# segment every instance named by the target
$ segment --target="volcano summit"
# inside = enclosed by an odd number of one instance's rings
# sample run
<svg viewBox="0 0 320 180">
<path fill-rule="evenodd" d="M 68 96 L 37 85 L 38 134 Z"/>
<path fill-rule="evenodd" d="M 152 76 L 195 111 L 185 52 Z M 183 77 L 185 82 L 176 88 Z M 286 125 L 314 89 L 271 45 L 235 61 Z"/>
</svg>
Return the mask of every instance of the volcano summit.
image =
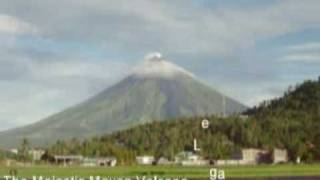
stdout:
<svg viewBox="0 0 320 180">
<path fill-rule="evenodd" d="M 164 59 L 158 52 L 147 56 L 145 62 L 135 68 L 131 74 L 118 83 L 84 102 L 69 108 L 59 113 L 53 115 L 34 124 L 0 133 L 0 146 L 9 147 L 14 147 L 20 142 L 22 138 L 28 138 L 33 145 L 43 145 L 52 143 L 59 139 L 67 139 L 75 137 L 82 138 L 98 135 L 111 133 L 116 131 L 126 129 L 141 124 L 153 121 L 160 121 L 181 116 L 186 117 L 193 116 L 230 114 L 243 111 L 247 108 L 240 103 L 232 99 L 225 96 L 199 81 L 193 74 L 182 68 Z"/>
</svg>

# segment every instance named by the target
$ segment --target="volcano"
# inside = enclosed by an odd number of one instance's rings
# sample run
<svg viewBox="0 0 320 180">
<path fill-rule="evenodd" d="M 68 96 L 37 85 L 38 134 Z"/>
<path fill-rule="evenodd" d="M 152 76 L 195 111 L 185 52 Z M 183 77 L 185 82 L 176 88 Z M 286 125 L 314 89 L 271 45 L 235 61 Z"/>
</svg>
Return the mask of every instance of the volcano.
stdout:
<svg viewBox="0 0 320 180">
<path fill-rule="evenodd" d="M 7 147 L 14 147 L 21 142 L 21 139 L 26 138 L 34 145 L 39 146 L 48 145 L 60 139 L 78 138 L 78 139 L 107 134 L 117 131 L 126 129 L 141 124 L 148 123 L 154 121 L 160 121 L 182 117 L 186 117 L 212 115 L 226 115 L 241 112 L 246 109 L 246 106 L 218 92 L 202 82 L 190 72 L 166 60 L 158 53 L 147 56 L 145 62 L 135 68 L 131 74 L 115 85 L 103 91 L 82 103 L 74 106 L 44 119 L 36 123 L 30 125 L 0 133 L 0 146 Z"/>
</svg>

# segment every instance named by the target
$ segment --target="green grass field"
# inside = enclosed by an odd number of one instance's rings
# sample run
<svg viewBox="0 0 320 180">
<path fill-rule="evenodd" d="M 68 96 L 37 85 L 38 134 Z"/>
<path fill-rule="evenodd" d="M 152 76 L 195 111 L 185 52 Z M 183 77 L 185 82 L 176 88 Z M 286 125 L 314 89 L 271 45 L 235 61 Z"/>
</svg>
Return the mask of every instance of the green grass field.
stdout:
<svg viewBox="0 0 320 180">
<path fill-rule="evenodd" d="M 154 175 L 161 177 L 176 177 L 199 178 L 209 178 L 209 171 L 211 167 L 192 167 L 170 166 L 136 166 L 124 167 L 122 166 L 110 168 L 98 167 L 93 168 L 75 167 L 77 166 L 71 167 L 43 166 L 35 166 L 33 167 L 16 167 L 18 172 L 18 176 L 23 177 L 32 177 L 33 175 L 40 176 L 38 175 L 49 177 L 53 176 L 58 177 L 65 177 L 76 176 L 81 177 L 96 176 L 98 175 L 104 177 L 132 177 L 145 175 L 149 176 Z M 219 169 L 225 170 L 226 178 L 237 177 L 268 177 L 291 176 L 320 176 L 320 164 L 315 165 L 266 165 L 252 166 L 230 167 L 219 167 Z M 0 167 L 0 175 L 7 175 L 10 169 L 11 168 L 5 167 Z"/>
</svg>

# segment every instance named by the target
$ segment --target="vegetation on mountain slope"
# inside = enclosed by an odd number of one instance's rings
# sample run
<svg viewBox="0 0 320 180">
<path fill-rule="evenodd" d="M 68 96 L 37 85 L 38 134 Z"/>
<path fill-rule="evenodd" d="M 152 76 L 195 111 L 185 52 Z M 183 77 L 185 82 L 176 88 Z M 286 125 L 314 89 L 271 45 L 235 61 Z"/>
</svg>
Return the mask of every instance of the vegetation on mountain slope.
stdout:
<svg viewBox="0 0 320 180">
<path fill-rule="evenodd" d="M 293 162 L 299 155 L 305 163 L 320 160 L 320 85 L 319 81 L 307 81 L 297 86 L 294 89 L 290 88 L 283 97 L 262 103 L 259 107 L 252 108 L 246 113 L 251 115 L 247 118 L 236 116 L 231 116 L 227 118 L 220 118 L 215 116 L 205 117 L 180 118 L 170 121 L 148 123 L 125 131 L 121 131 L 113 134 L 81 141 L 74 139 L 70 141 L 59 141 L 53 146 L 48 149 L 50 154 L 82 154 L 86 156 L 115 156 L 119 159 L 121 163 L 128 164 L 134 162 L 135 156 L 149 154 L 158 157 L 165 157 L 172 159 L 174 155 L 184 150 L 192 150 L 194 138 L 198 139 L 198 143 L 201 148 L 201 154 L 208 159 L 217 159 L 228 158 L 235 152 L 243 148 L 262 148 L 266 149 L 281 148 L 288 149 L 290 158 Z M 201 122 L 204 118 L 208 119 L 210 123 L 210 127 L 205 130 L 201 128 Z"/>
</svg>

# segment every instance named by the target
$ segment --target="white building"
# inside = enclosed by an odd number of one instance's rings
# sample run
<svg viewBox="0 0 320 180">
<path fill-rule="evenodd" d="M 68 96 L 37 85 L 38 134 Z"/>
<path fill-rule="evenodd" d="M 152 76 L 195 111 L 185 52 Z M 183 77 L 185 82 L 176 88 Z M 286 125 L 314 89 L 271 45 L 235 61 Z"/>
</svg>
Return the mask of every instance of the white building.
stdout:
<svg viewBox="0 0 320 180">
<path fill-rule="evenodd" d="M 156 159 L 152 156 L 138 156 L 137 155 L 136 160 L 139 165 L 152 165 L 152 164 L 155 160 Z"/>
<path fill-rule="evenodd" d="M 57 164 L 63 164 L 64 166 L 76 164 L 80 164 L 82 162 L 83 158 L 83 156 L 77 155 L 56 155 L 55 154 L 54 159 Z"/>
<path fill-rule="evenodd" d="M 273 152 L 272 157 L 273 163 L 277 164 L 280 163 L 284 163 L 288 162 L 288 154 L 287 150 L 283 149 L 274 149 Z"/>
<path fill-rule="evenodd" d="M 97 158 L 84 158 L 82 162 L 82 166 L 89 167 L 103 166 L 106 167 L 112 167 L 116 166 L 117 162 L 117 159 L 114 157 L 101 157 Z"/>
<path fill-rule="evenodd" d="M 218 166 L 227 166 L 231 165 L 229 166 L 236 165 L 247 165 L 247 162 L 243 160 L 239 159 L 241 160 L 226 159 L 228 160 L 218 160 L 214 161 L 214 164 Z"/>
<path fill-rule="evenodd" d="M 209 163 L 209 161 L 205 160 L 200 156 L 191 152 L 183 151 L 185 152 L 181 152 L 175 156 L 175 163 L 177 164 L 181 164 L 183 166 L 199 166 L 208 165 Z"/>
<path fill-rule="evenodd" d="M 258 164 L 259 162 L 263 162 L 270 157 L 269 154 L 270 153 L 266 150 L 251 148 L 247 149 L 243 149 L 242 152 L 242 159 L 245 163 L 246 164 Z"/>
<path fill-rule="evenodd" d="M 14 154 L 18 154 L 19 150 L 18 152 L 18 149 L 11 149 L 8 151 Z"/>
<path fill-rule="evenodd" d="M 219 166 L 230 165 L 254 165 L 259 163 L 268 161 L 270 154 L 269 152 L 265 150 L 252 148 L 247 148 L 249 149 L 242 149 L 241 152 L 235 155 L 234 154 L 235 158 L 231 159 L 219 160 L 214 161 L 214 164 Z"/>
<path fill-rule="evenodd" d="M 32 149 L 34 150 L 29 150 L 28 152 L 31 157 L 33 161 L 40 161 L 42 157 L 45 153 L 45 151 L 40 149 Z"/>
</svg>

